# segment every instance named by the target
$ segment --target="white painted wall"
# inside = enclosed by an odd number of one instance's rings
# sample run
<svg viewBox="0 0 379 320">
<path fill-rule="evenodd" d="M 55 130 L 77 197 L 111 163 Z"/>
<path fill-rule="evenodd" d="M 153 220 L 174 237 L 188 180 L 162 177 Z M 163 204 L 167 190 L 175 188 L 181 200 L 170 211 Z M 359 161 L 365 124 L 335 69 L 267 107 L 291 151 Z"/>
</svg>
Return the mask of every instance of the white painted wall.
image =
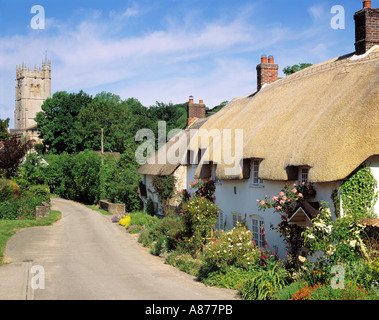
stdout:
<svg viewBox="0 0 379 320">
<path fill-rule="evenodd" d="M 271 225 L 275 227 L 281 222 L 280 214 L 271 209 L 264 211 L 259 211 L 258 205 L 256 200 L 263 200 L 267 194 L 270 198 L 279 193 L 286 183 L 291 184 L 295 182 L 273 181 L 264 181 L 264 187 L 255 187 L 249 185 L 249 180 L 223 180 L 221 184 L 217 184 L 215 194 L 216 198 L 215 202 L 222 211 L 226 220 L 226 229 L 232 229 L 233 225 L 233 212 L 237 212 L 241 214 L 242 218 L 246 217 L 246 222 L 249 229 L 252 230 L 251 217 L 257 215 L 264 219 L 265 232 L 267 242 L 273 251 L 277 251 L 280 258 L 285 259 L 286 255 L 286 249 L 285 244 L 279 234 L 276 230 L 270 230 Z M 317 192 L 317 195 L 314 201 L 320 202 L 322 200 L 329 203 L 332 207 L 331 210 L 335 220 L 333 204 L 331 197 L 332 192 L 339 187 L 340 182 L 334 182 L 330 183 L 323 183 L 313 184 Z"/>
</svg>

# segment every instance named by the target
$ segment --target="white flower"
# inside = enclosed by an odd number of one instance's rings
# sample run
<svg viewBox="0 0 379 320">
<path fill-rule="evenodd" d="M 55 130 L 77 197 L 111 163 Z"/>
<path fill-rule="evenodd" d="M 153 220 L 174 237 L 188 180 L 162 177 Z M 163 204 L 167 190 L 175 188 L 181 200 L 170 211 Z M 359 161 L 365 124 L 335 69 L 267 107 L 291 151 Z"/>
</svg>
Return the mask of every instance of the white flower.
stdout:
<svg viewBox="0 0 379 320">
<path fill-rule="evenodd" d="M 351 247 L 355 247 L 357 241 L 355 240 L 351 240 L 349 244 L 350 244 Z"/>
<path fill-rule="evenodd" d="M 308 237 L 308 238 L 313 239 L 315 238 L 313 234 L 309 234 Z"/>
<path fill-rule="evenodd" d="M 302 256 L 300 256 L 297 258 L 301 261 L 300 262 L 304 263 L 306 260 L 306 258 Z"/>
</svg>

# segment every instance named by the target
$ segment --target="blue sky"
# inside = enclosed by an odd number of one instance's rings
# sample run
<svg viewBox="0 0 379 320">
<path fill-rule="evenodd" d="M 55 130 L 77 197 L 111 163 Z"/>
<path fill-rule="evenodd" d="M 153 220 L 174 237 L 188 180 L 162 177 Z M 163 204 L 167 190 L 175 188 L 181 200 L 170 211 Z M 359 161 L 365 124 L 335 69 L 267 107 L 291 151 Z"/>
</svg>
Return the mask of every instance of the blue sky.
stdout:
<svg viewBox="0 0 379 320">
<path fill-rule="evenodd" d="M 11 128 L 14 128 L 15 66 L 24 62 L 31 68 L 40 66 L 46 51 L 52 62 L 52 93 L 63 90 L 73 92 L 81 90 L 94 95 L 102 91 L 108 91 L 119 95 L 124 99 L 134 97 L 147 106 L 152 105 L 157 101 L 179 103 L 187 101 L 190 94 L 197 100 L 202 99 L 210 108 L 223 101 L 254 92 L 256 88 L 256 67 L 262 54 L 273 55 L 281 71 L 285 66 L 303 62 L 318 63 L 354 51 L 354 13 L 362 8 L 362 0 L 327 1 L 273 0 L 269 1 L 257 0 L 140 0 L 136 1 L 122 0 L 87 0 L 0 0 L 0 118 L 11 117 Z M 345 28 L 336 30 L 331 27 L 330 22 L 334 15 L 330 12 L 333 5 L 342 5 L 345 11 Z M 29 12 L 34 5 L 42 5 L 45 11 L 45 29 L 36 30 L 31 27 L 31 19 L 36 15 Z"/>
</svg>

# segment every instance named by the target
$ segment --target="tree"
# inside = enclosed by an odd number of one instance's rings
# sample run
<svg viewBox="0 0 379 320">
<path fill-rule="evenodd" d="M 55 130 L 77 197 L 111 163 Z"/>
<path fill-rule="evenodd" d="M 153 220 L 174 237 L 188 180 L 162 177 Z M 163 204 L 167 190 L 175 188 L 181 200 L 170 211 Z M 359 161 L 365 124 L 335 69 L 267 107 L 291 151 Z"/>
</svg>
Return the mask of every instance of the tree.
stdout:
<svg viewBox="0 0 379 320">
<path fill-rule="evenodd" d="M 81 91 L 78 94 L 63 91 L 54 93 L 53 97 L 45 100 L 42 106 L 42 112 L 37 113 L 36 120 L 40 133 L 40 137 L 43 138 L 45 145 L 49 151 L 55 154 L 59 154 L 63 152 L 73 153 L 74 152 L 84 150 L 78 145 L 79 139 L 75 124 L 80 110 L 92 101 L 92 97 Z"/>
<path fill-rule="evenodd" d="M 20 141 L 17 137 L 14 136 L 9 139 L 4 141 L 4 147 L 0 151 L 0 172 L 5 175 L 8 179 L 15 175 L 17 171 L 20 164 L 21 159 L 25 156 L 26 152 L 32 147 L 30 140 L 24 143 Z"/>
<path fill-rule="evenodd" d="M 26 157 L 25 160 L 18 170 L 18 173 L 21 179 L 25 180 L 28 185 L 32 185 L 45 184 L 47 179 L 46 176 L 46 169 L 48 165 L 41 155 L 36 152 L 29 152 Z"/>
<path fill-rule="evenodd" d="M 310 63 L 300 63 L 292 66 L 288 66 L 283 69 L 283 73 L 287 76 L 295 73 L 299 71 L 308 67 L 312 66 L 312 64 Z"/>
<path fill-rule="evenodd" d="M 8 132 L 9 123 L 10 119 L 8 118 L 4 120 L 0 119 L 0 141 L 3 141 L 9 139 L 10 136 Z"/>
<path fill-rule="evenodd" d="M 75 126 L 77 131 L 78 143 L 82 148 L 96 150 L 100 150 L 101 144 L 101 129 L 104 129 L 104 148 L 109 151 L 120 152 L 124 152 L 124 143 L 127 141 L 132 141 L 134 137 L 132 130 L 136 118 L 133 114 L 127 101 L 122 101 L 120 96 L 105 92 L 103 92 L 95 96 L 92 102 L 82 108 L 79 112 Z"/>
<path fill-rule="evenodd" d="M 155 176 L 153 179 L 152 183 L 154 187 L 157 191 L 160 199 L 161 199 L 163 206 L 165 216 L 168 212 L 169 208 L 169 201 L 172 197 L 174 194 L 176 180 L 174 176 L 173 175 L 169 175 L 167 176 Z"/>
</svg>

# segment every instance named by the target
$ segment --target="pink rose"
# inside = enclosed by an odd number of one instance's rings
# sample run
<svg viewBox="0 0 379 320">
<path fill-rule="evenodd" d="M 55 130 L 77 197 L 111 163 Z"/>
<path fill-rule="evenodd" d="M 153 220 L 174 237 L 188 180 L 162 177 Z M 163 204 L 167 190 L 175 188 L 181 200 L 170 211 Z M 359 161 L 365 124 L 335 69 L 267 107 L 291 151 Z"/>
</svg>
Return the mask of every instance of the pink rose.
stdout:
<svg viewBox="0 0 379 320">
<path fill-rule="evenodd" d="M 303 197 L 303 194 L 301 193 L 298 194 L 299 197 Z"/>
<path fill-rule="evenodd" d="M 295 188 L 291 191 L 294 193 L 298 192 L 297 191 L 297 189 Z"/>
<path fill-rule="evenodd" d="M 265 204 L 265 201 L 261 200 L 263 201 L 260 201 L 260 204 L 263 205 Z"/>
</svg>

